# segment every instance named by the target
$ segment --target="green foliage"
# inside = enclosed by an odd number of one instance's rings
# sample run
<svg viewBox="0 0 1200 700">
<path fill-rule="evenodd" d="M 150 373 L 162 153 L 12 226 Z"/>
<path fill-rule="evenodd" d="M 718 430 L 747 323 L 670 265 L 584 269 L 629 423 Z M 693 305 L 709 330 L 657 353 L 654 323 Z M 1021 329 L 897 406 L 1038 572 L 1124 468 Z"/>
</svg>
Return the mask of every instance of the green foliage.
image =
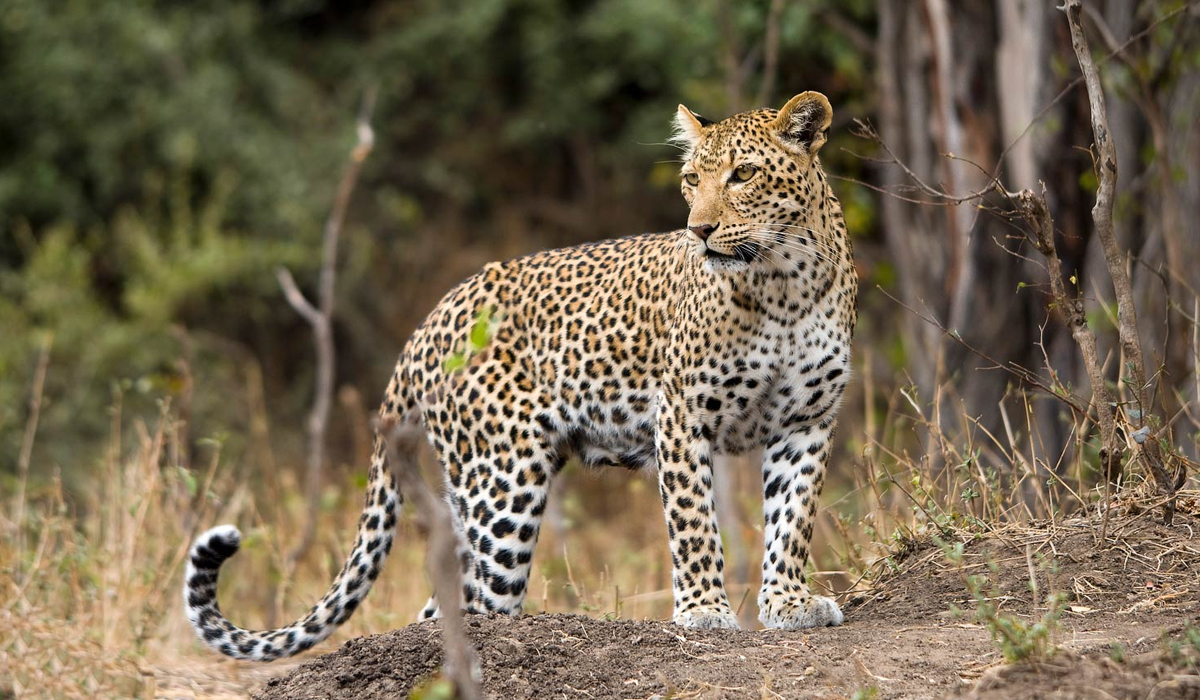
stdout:
<svg viewBox="0 0 1200 700">
<path fill-rule="evenodd" d="M 238 175 L 231 210 L 239 222 L 280 233 L 309 223 L 322 207 L 310 195 L 326 184 L 314 177 L 332 164 L 336 139 L 329 138 L 328 105 L 315 81 L 291 67 L 287 56 L 276 50 L 282 42 L 258 4 L 242 0 L 220 4 L 219 10 L 199 4 L 77 0 L 71 3 L 7 0 L 0 9 L 0 93 L 6 96 L 0 105 L 0 227 L 25 218 L 36 225 L 63 220 L 86 226 L 108 222 L 119 207 L 140 200 L 146 177 L 185 173 L 198 187 L 207 188 L 220 173 Z"/>
<path fill-rule="evenodd" d="M 418 684 L 408 695 L 409 700 L 456 700 L 460 697 L 456 684 L 449 678 L 439 673 Z"/>
<path fill-rule="evenodd" d="M 36 463 L 64 465 L 68 484 L 95 465 L 110 429 L 109 407 L 118 395 L 128 421 L 156 414 L 159 399 L 187 400 L 192 435 L 199 437 L 228 426 L 246 434 L 242 383 L 253 332 L 271 331 L 263 316 L 279 299 L 271 269 L 284 263 L 302 272 L 313 268 L 317 238 L 348 128 L 332 128 L 328 113 L 350 126 L 339 106 L 324 98 L 320 83 L 286 56 L 286 41 L 257 3 L 239 0 L 215 8 L 199 3 L 7 0 L 0 9 L 0 209 L 0 464 L 13 465 L 38 352 L 49 341 L 51 350 Z M 34 478 L 50 478 L 50 469 L 34 469 Z"/>
<path fill-rule="evenodd" d="M 740 90 L 741 107 L 755 106 L 768 0 L 736 3 L 723 27 L 717 3 L 676 0 L 509 0 L 334 3 L 329 0 L 200 2 L 7 0 L 0 4 L 0 329 L 0 465 L 14 465 L 39 348 L 53 340 L 35 461 L 65 466 L 68 484 L 102 455 L 115 395 L 128 422 L 156 414 L 161 399 L 187 403 L 190 441 L 221 430 L 235 436 L 224 448 L 235 460 L 249 430 L 248 375 L 261 369 L 273 433 L 280 444 L 295 444 L 311 389 L 308 329 L 281 298 L 273 271 L 285 264 L 307 288 L 319 266 L 320 235 L 353 135 L 353 119 L 366 86 L 376 87 L 375 147 L 362 172 L 342 240 L 337 310 L 338 382 L 369 390 L 383 384 L 395 352 L 423 310 L 480 262 L 538 248 L 679 225 L 683 212 L 672 151 L 662 145 L 680 100 L 715 118 L 733 112 L 722 59 L 727 43 L 752 65 Z M 786 4 L 780 25 L 779 74 L 772 105 L 803 89 L 824 89 L 846 114 L 856 114 L 870 77 L 852 42 L 839 32 L 822 31 L 818 13 L 834 8 L 852 22 L 870 24 L 872 2 Z M 840 193 L 856 229 L 875 226 L 874 197 L 849 185 Z M 837 133 L 823 155 L 830 169 L 861 176 L 862 162 L 840 150 Z M 482 345 L 476 336 L 447 370 Z M 436 230 L 436 257 L 422 242 Z"/>
<path fill-rule="evenodd" d="M 1198 656 L 1200 656 L 1200 628 L 1193 623 L 1189 623 L 1185 625 L 1184 634 L 1184 638 Z"/>
<path fill-rule="evenodd" d="M 274 280 L 261 269 L 300 262 L 303 248 L 287 242 L 243 237 L 224 226 L 223 200 L 211 200 L 192 212 L 187 195 L 177 194 L 174 207 L 166 212 L 123 210 L 111 225 L 95 227 L 84 233 L 69 225 L 50 226 L 29 248 L 25 264 L 17 270 L 0 270 L 0 321 L 8 332 L 0 336 L 0 407 L 0 450 L 8 458 L 16 448 L 15 435 L 24 427 L 20 411 L 28 399 L 32 364 L 44 346 L 51 351 L 38 432 L 56 436 L 40 442 L 39 455 L 52 463 L 70 463 L 69 455 L 104 441 L 110 431 L 109 409 L 116 398 L 129 418 L 157 414 L 161 397 L 189 400 L 194 434 L 201 437 L 234 426 L 243 415 L 237 410 L 243 358 L 219 337 L 231 327 L 222 317 L 245 317 L 255 309 L 252 300 L 275 294 Z M 195 375 L 203 377 L 205 390 L 192 393 L 188 381 Z M 119 277 L 120 287 L 112 288 L 107 275 Z M 105 266 L 107 274 L 98 276 L 96 266 Z"/>
<path fill-rule="evenodd" d="M 963 572 L 964 583 L 976 606 L 973 615 L 974 619 L 987 629 L 992 639 L 1008 663 L 1049 658 L 1057 651 L 1052 638 L 1067 602 L 1067 595 L 1060 591 L 1051 591 L 1044 600 L 1044 611 L 1039 620 L 1028 622 L 1013 614 L 1002 611 L 996 601 L 1003 599 L 1003 594 L 988 575 L 978 574 L 966 574 L 964 568 L 964 545 L 961 541 L 951 544 L 935 538 L 949 562 Z M 997 564 L 990 562 L 989 567 L 993 577 L 998 573 Z M 1037 591 L 1036 582 L 1030 580 L 1030 587 L 1036 597 Z M 952 612 L 959 615 L 964 614 L 962 610 L 952 607 Z M 1055 568 L 1053 562 L 1044 568 Z"/>
<path fill-rule="evenodd" d="M 1126 656 L 1125 646 L 1118 642 L 1113 642 L 1110 646 L 1109 653 L 1110 659 L 1116 663 L 1124 663 Z"/>
<path fill-rule="evenodd" d="M 1164 631 L 1160 639 L 1160 647 L 1163 659 L 1174 666 L 1188 668 L 1196 668 L 1200 663 L 1200 628 L 1193 621 L 1186 621 L 1181 635 L 1172 635 Z"/>
</svg>

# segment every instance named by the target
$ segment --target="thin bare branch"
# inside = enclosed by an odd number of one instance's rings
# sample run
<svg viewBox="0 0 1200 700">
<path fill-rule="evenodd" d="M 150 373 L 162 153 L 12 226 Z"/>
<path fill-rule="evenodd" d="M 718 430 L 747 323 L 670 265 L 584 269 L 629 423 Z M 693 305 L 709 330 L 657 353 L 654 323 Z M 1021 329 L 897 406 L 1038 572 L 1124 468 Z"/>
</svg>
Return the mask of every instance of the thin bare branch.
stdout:
<svg viewBox="0 0 1200 700">
<path fill-rule="evenodd" d="M 832 178 L 859 185 L 913 204 L 949 206 L 982 199 L 988 194 L 998 191 L 1008 195 L 998 180 L 1001 168 L 1008 154 L 1049 111 L 1078 86 L 1085 83 L 1085 77 L 1081 76 L 1070 82 L 1035 114 L 1021 132 L 1006 146 L 997 159 L 996 165 L 988 175 L 989 183 L 984 189 L 961 195 L 949 193 L 943 189 L 929 185 L 900 159 L 895 154 L 868 121 L 854 119 L 857 127 L 854 135 L 878 143 L 889 158 L 873 158 L 857 154 L 847 148 L 843 150 L 861 159 L 900 167 L 916 185 L 915 190 L 937 201 L 932 201 L 905 196 L 895 191 L 853 178 L 831 174 Z M 1163 15 L 1119 45 L 1110 46 L 1110 52 L 1098 61 L 1102 65 L 1116 56 L 1126 60 L 1122 53 L 1130 46 L 1148 35 L 1161 24 L 1174 18 L 1189 8 L 1186 3 Z M 962 159 L 955 154 L 945 154 L 951 158 Z"/>
<path fill-rule="evenodd" d="M 375 136 L 369 120 L 375 104 L 376 92 L 373 88 L 367 91 L 356 124 L 357 138 L 338 186 L 332 209 L 325 223 L 323 234 L 321 265 L 318 286 L 318 302 L 316 307 L 303 295 L 290 272 L 282 268 L 277 271 L 277 278 L 288 302 L 312 327 L 317 366 L 314 381 L 314 398 L 307 422 L 308 449 L 305 486 L 309 515 L 297 547 L 288 555 L 288 567 L 292 566 L 307 552 L 314 538 L 321 480 L 325 459 L 325 441 L 334 386 L 335 352 L 332 330 L 335 296 L 338 244 L 350 201 L 364 161 L 374 146 Z"/>
<path fill-rule="evenodd" d="M 1115 401 L 1107 387 L 1094 333 L 1088 325 L 1082 295 L 1071 294 L 1064 283 L 1061 263 L 1056 249 L 1054 226 L 1046 201 L 1045 186 L 1039 196 L 1028 190 L 1021 191 L 1016 198 L 1021 206 L 1031 231 L 1033 244 L 1047 260 L 1047 271 L 1055 303 L 1081 352 L 1092 388 L 1092 408 L 1095 412 L 1101 436 L 1100 460 L 1110 485 L 1120 478 L 1123 450 L 1118 438 L 1113 408 Z"/>
<path fill-rule="evenodd" d="M 17 528 L 17 563 L 23 561 L 23 531 L 21 527 L 24 522 L 24 515 L 27 485 L 33 448 L 41 413 L 44 387 L 53 339 L 49 335 L 43 342 L 39 353 L 29 405 L 29 413 L 18 458 L 18 473 L 17 488 L 14 501 L 14 522 Z M 20 572 L 19 563 L 16 570 Z"/>
<path fill-rule="evenodd" d="M 280 266 L 276 271 L 277 280 L 290 306 L 310 324 L 314 326 L 321 322 L 321 314 L 304 296 L 295 281 L 290 271 Z"/>
<path fill-rule="evenodd" d="M 899 166 L 915 185 L 917 191 L 938 201 L 930 202 L 899 196 L 902 200 L 920 204 L 934 203 L 953 205 L 980 200 L 990 193 L 1003 190 L 997 178 L 989 176 L 989 182 L 985 188 L 962 195 L 949 193 L 941 188 L 932 186 L 925 181 L 895 154 L 870 123 L 859 119 L 855 119 L 856 128 L 854 135 L 875 142 L 887 155 L 888 159 L 875 159 L 880 163 Z M 879 191 L 893 195 L 891 191 L 875 187 Z M 948 154 L 949 158 L 958 159 L 954 154 Z M 849 178 L 837 176 L 837 179 L 848 180 Z"/>
<path fill-rule="evenodd" d="M 718 0 L 716 11 L 721 36 L 720 47 L 720 59 L 723 69 L 724 84 L 726 95 L 726 111 L 730 113 L 740 112 L 744 108 L 743 81 L 745 73 L 742 60 L 738 58 L 741 52 L 731 10 L 731 0 Z"/>
<path fill-rule="evenodd" d="M 948 328 L 934 316 L 923 314 L 897 298 L 881 287 L 875 287 L 889 299 L 921 320 L 937 328 L 942 334 L 956 342 L 973 354 L 991 363 L 992 367 L 983 369 L 997 369 L 1005 372 L 1022 382 L 1038 389 L 1049 395 L 1061 400 L 1080 415 L 1087 415 L 1087 404 L 1079 397 L 1061 388 L 1052 387 L 1030 370 L 1014 363 L 1003 363 L 966 342 L 959 333 Z"/>
<path fill-rule="evenodd" d="M 873 54 L 876 49 L 874 39 L 850 19 L 846 17 L 832 7 L 823 7 L 816 12 L 820 21 L 841 35 L 854 46 L 859 53 L 865 56 Z"/>
<path fill-rule="evenodd" d="M 1132 289 L 1126 266 L 1126 255 L 1116 238 L 1113 226 L 1112 213 L 1118 171 L 1117 154 L 1108 123 L 1105 99 L 1099 75 L 1081 23 L 1083 10 L 1080 0 L 1066 0 L 1061 8 L 1065 12 L 1069 24 L 1073 48 L 1087 88 L 1093 133 L 1098 154 L 1097 171 L 1099 183 L 1092 217 L 1114 287 L 1118 310 L 1118 335 L 1128 377 L 1138 405 L 1136 415 L 1127 416 L 1137 428 L 1135 440 L 1140 446 L 1140 454 L 1160 493 L 1167 498 L 1163 516 L 1168 525 L 1173 517 L 1175 480 L 1167 476 L 1157 435 L 1143 433 L 1140 428 L 1149 428 L 1150 404 Z"/>
<path fill-rule="evenodd" d="M 998 158 L 994 172 L 998 175 L 1005 159 L 1010 151 L 1015 147 L 1048 112 L 1077 87 L 1086 81 L 1082 76 L 1071 81 L 1053 98 L 1048 102 L 1031 118 L 1029 122 L 1005 148 Z M 1131 37 L 1100 60 L 1101 65 L 1121 53 L 1129 46 L 1147 36 L 1163 23 L 1174 18 L 1189 8 L 1189 4 L 1183 4 L 1159 18 Z"/>
<path fill-rule="evenodd" d="M 418 447 L 424 437 L 419 425 L 401 423 L 393 417 L 382 421 L 379 430 L 385 441 L 388 459 L 402 494 L 415 507 L 417 515 L 426 525 L 430 534 L 427 558 L 427 570 L 433 582 L 441 616 L 445 675 L 456 685 L 459 700 L 477 700 L 482 697 L 480 690 L 480 668 L 475 651 L 466 633 L 460 604 L 462 584 L 458 554 L 458 534 L 446 504 L 435 496 L 422 478 L 416 458 Z"/>
</svg>

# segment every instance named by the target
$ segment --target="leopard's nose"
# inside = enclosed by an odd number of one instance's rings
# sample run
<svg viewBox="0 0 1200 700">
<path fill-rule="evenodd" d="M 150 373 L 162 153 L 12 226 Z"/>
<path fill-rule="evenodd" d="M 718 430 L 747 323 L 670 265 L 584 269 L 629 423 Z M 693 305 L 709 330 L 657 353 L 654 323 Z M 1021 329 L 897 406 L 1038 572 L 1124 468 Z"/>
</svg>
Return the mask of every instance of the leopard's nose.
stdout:
<svg viewBox="0 0 1200 700">
<path fill-rule="evenodd" d="M 710 235 L 719 227 L 719 224 L 698 224 L 696 225 L 689 225 L 688 229 L 697 235 L 702 242 L 707 240 Z"/>
</svg>

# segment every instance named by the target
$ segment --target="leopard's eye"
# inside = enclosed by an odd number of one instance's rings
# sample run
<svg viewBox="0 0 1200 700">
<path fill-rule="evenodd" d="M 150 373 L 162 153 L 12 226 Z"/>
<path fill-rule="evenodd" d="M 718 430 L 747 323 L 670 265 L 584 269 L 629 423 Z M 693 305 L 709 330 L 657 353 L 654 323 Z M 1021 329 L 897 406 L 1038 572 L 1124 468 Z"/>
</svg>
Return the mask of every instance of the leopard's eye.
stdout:
<svg viewBox="0 0 1200 700">
<path fill-rule="evenodd" d="M 740 165 L 733 171 L 732 180 L 738 182 L 745 182 L 751 179 L 758 171 L 757 167 L 750 165 Z"/>
<path fill-rule="evenodd" d="M 684 174 L 683 178 L 684 182 L 690 186 L 697 186 L 699 182 L 699 175 L 695 172 L 689 172 Z"/>
</svg>

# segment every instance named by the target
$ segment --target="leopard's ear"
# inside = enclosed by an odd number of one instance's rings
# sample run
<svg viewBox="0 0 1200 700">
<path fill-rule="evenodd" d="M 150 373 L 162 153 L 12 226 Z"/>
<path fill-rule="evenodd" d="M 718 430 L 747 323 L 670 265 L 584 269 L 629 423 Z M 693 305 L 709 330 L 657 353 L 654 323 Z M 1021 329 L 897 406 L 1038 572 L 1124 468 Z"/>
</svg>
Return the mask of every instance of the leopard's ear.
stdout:
<svg viewBox="0 0 1200 700">
<path fill-rule="evenodd" d="M 702 135 L 702 129 L 712 123 L 712 122 L 693 112 L 681 103 L 674 118 L 674 130 L 669 142 L 679 147 L 683 152 L 683 161 L 690 158 Z"/>
<path fill-rule="evenodd" d="M 820 148 L 826 141 L 832 117 L 832 109 L 827 97 L 818 92 L 808 91 L 793 97 L 779 112 L 774 125 L 778 136 L 784 145 L 809 157 L 815 156 Z"/>
</svg>

